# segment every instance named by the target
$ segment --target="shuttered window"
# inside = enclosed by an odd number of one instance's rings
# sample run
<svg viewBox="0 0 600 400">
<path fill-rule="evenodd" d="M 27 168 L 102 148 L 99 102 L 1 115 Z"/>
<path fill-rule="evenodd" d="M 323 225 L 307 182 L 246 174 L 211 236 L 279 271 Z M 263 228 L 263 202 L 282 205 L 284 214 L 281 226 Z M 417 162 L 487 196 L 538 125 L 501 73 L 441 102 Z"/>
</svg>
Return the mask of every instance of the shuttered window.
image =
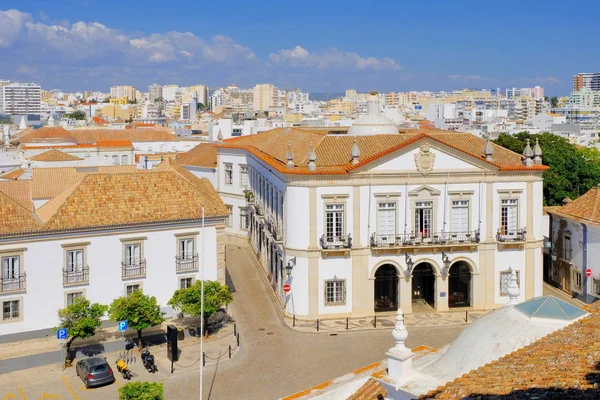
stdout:
<svg viewBox="0 0 600 400">
<path fill-rule="evenodd" d="M 385 202 L 387 203 L 378 203 L 378 210 L 377 233 L 379 235 L 394 237 L 396 233 L 396 203 L 391 202 L 391 203 Z"/>
<path fill-rule="evenodd" d="M 468 216 L 469 212 L 469 200 L 456 200 L 452 201 L 451 220 L 451 233 L 464 233 L 468 232 L 469 226 L 469 220 Z"/>
</svg>

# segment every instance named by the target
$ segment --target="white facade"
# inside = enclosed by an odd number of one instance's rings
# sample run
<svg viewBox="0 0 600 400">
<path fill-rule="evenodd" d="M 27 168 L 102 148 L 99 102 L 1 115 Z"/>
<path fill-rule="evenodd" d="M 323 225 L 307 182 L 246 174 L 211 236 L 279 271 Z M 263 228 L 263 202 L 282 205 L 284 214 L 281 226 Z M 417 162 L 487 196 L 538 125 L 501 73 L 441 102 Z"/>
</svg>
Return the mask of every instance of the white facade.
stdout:
<svg viewBox="0 0 600 400">
<path fill-rule="evenodd" d="M 13 115 L 40 115 L 41 105 L 41 88 L 39 85 L 32 83 L 20 83 L 14 82 L 4 85 L 0 85 L 0 112 L 1 112 Z"/>
</svg>

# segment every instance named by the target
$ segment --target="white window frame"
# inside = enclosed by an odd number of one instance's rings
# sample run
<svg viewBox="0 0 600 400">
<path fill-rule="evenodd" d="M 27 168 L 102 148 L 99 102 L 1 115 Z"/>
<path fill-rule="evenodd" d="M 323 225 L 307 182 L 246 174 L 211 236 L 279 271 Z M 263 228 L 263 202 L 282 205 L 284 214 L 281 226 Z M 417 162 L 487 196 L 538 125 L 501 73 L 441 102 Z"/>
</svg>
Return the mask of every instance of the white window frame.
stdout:
<svg viewBox="0 0 600 400">
<path fill-rule="evenodd" d="M 85 291 L 73 291 L 65 293 L 65 299 L 66 297 L 65 303 L 67 307 L 73 304 L 76 299 L 79 298 L 85 298 Z"/>
<path fill-rule="evenodd" d="M 65 268 L 67 272 L 81 272 L 84 270 L 85 262 L 85 252 L 83 248 L 76 248 L 74 249 L 69 249 L 65 250 L 66 262 Z M 78 258 L 80 258 L 80 263 L 78 259 Z M 77 256 L 80 255 L 80 257 Z"/>
<path fill-rule="evenodd" d="M 345 203 L 325 203 L 325 238 L 328 240 L 342 240 L 345 236 Z"/>
<path fill-rule="evenodd" d="M 189 260 L 193 259 L 196 254 L 195 251 L 195 238 L 191 237 L 186 238 L 178 238 L 178 254 L 181 260 Z"/>
<path fill-rule="evenodd" d="M 121 165 L 128 165 L 129 163 L 129 159 L 128 155 L 122 155 L 121 158 Z"/>
<path fill-rule="evenodd" d="M 233 164 L 229 163 L 225 163 L 224 166 L 224 183 L 227 185 L 232 185 L 233 183 Z"/>
<path fill-rule="evenodd" d="M 142 256 L 142 243 L 126 243 L 124 246 L 124 262 L 126 266 L 141 266 Z M 139 257 L 136 257 L 135 251 L 135 247 L 139 249 Z"/>
<path fill-rule="evenodd" d="M 600 297 L 600 278 L 594 278 L 596 277 L 592 278 L 592 292 L 594 296 Z"/>
<path fill-rule="evenodd" d="M 500 217 L 500 229 L 501 235 L 515 235 L 519 228 L 519 199 L 510 197 L 512 198 L 501 198 Z M 514 210 L 514 214 L 512 218 L 511 216 L 512 210 Z"/>
<path fill-rule="evenodd" d="M 240 229 L 245 231 L 248 230 L 248 208 L 246 207 L 241 207 L 239 208 L 240 212 Z"/>
<path fill-rule="evenodd" d="M 248 169 L 247 165 L 241 165 L 239 166 L 240 170 L 239 169 L 240 177 L 240 185 L 242 188 L 246 188 L 249 186 L 248 173 Z"/>
<path fill-rule="evenodd" d="M 7 298 L 0 300 L 0 305 L 2 308 L 2 318 L 0 319 L 0 323 L 7 323 L 23 321 L 23 298 Z M 10 309 L 8 310 L 9 315 L 5 314 L 5 307 L 7 303 Z M 16 316 L 13 316 L 15 313 L 14 307 L 13 307 L 16 302 Z"/>
<path fill-rule="evenodd" d="M 563 238 L 563 259 L 570 261 L 572 260 L 572 243 L 571 236 L 569 235 L 564 235 Z"/>
<path fill-rule="evenodd" d="M 381 201 L 377 203 L 377 234 L 381 236 L 385 236 L 393 242 L 397 231 L 397 203 L 394 201 Z M 380 223 L 380 217 L 382 212 L 393 212 L 393 232 L 387 232 L 389 231 L 384 232 Z"/>
<path fill-rule="evenodd" d="M 228 211 L 228 215 L 226 221 L 227 228 L 228 227 L 233 227 L 233 217 L 232 219 L 233 213 L 233 209 L 234 209 L 233 205 L 224 205 L 227 207 Z"/>
<path fill-rule="evenodd" d="M 143 290 L 143 287 L 141 282 L 135 282 L 133 283 L 127 283 L 125 286 L 125 290 L 124 292 L 126 297 L 130 295 L 136 290 Z M 133 290 L 130 293 L 128 288 L 138 286 L 138 288 Z"/>
<path fill-rule="evenodd" d="M 425 237 L 431 237 L 433 233 L 434 217 L 434 204 L 433 200 L 428 200 L 424 201 L 415 201 L 414 206 L 414 234 L 421 234 Z M 420 210 L 423 210 L 422 215 L 423 219 L 423 223 L 421 224 L 421 216 Z M 429 216 L 426 215 L 426 211 L 429 211 Z M 424 227 L 421 230 L 421 225 Z"/>
<path fill-rule="evenodd" d="M 192 276 L 188 276 L 184 277 L 180 277 L 179 279 L 179 282 L 178 289 L 188 288 L 192 286 L 195 282 L 195 278 Z M 189 279 L 190 283 L 190 284 L 184 287 L 182 284 L 185 280 L 187 282 Z"/>
<path fill-rule="evenodd" d="M 346 279 L 331 279 L 329 280 L 325 280 L 324 285 L 324 300 L 325 306 L 338 306 L 346 304 Z"/>
<path fill-rule="evenodd" d="M 455 200 L 451 200 L 451 233 L 461 234 L 465 234 L 469 232 L 470 226 L 470 201 L 467 199 L 457 199 Z M 455 224 L 460 226 L 460 222 L 457 215 L 455 215 L 455 209 L 458 214 L 458 210 L 466 210 L 467 215 L 466 227 L 455 229 Z"/>
<path fill-rule="evenodd" d="M 508 292 L 507 292 L 509 284 L 512 276 L 512 272 L 510 270 L 506 270 L 504 271 L 500 271 L 500 296 L 508 296 Z M 517 279 L 517 284 L 520 288 L 521 286 L 520 275 L 520 271 L 518 270 L 516 271 Z M 504 281 L 506 278 L 506 284 Z"/>
<path fill-rule="evenodd" d="M 583 292 L 583 274 L 580 270 L 574 269 L 572 271 L 572 290 L 576 292 L 581 293 Z"/>
</svg>

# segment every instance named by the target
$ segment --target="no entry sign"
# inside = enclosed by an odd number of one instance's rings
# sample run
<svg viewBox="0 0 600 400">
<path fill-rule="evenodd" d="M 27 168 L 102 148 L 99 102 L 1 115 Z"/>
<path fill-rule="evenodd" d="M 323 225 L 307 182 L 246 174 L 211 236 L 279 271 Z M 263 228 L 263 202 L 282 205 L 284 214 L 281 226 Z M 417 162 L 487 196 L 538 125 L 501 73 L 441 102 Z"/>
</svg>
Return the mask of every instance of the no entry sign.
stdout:
<svg viewBox="0 0 600 400">
<path fill-rule="evenodd" d="M 291 290 L 291 286 L 289 284 L 285 284 L 283 287 L 283 291 L 286 293 L 289 293 Z"/>
<path fill-rule="evenodd" d="M 589 277 L 592 275 L 592 271 L 591 269 L 587 269 L 586 272 L 586 276 Z"/>
</svg>

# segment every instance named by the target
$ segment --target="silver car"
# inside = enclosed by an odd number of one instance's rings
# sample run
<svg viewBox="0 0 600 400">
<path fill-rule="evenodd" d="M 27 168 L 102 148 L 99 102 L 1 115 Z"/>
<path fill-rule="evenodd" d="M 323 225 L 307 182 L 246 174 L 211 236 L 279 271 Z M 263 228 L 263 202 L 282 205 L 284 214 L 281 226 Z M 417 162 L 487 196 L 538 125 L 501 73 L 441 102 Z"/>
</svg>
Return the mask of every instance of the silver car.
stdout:
<svg viewBox="0 0 600 400">
<path fill-rule="evenodd" d="M 76 371 L 78 376 L 82 379 L 85 384 L 86 388 L 98 386 L 115 382 L 115 378 L 112 370 L 105 358 L 101 357 L 92 357 L 81 360 L 76 364 Z"/>
</svg>

